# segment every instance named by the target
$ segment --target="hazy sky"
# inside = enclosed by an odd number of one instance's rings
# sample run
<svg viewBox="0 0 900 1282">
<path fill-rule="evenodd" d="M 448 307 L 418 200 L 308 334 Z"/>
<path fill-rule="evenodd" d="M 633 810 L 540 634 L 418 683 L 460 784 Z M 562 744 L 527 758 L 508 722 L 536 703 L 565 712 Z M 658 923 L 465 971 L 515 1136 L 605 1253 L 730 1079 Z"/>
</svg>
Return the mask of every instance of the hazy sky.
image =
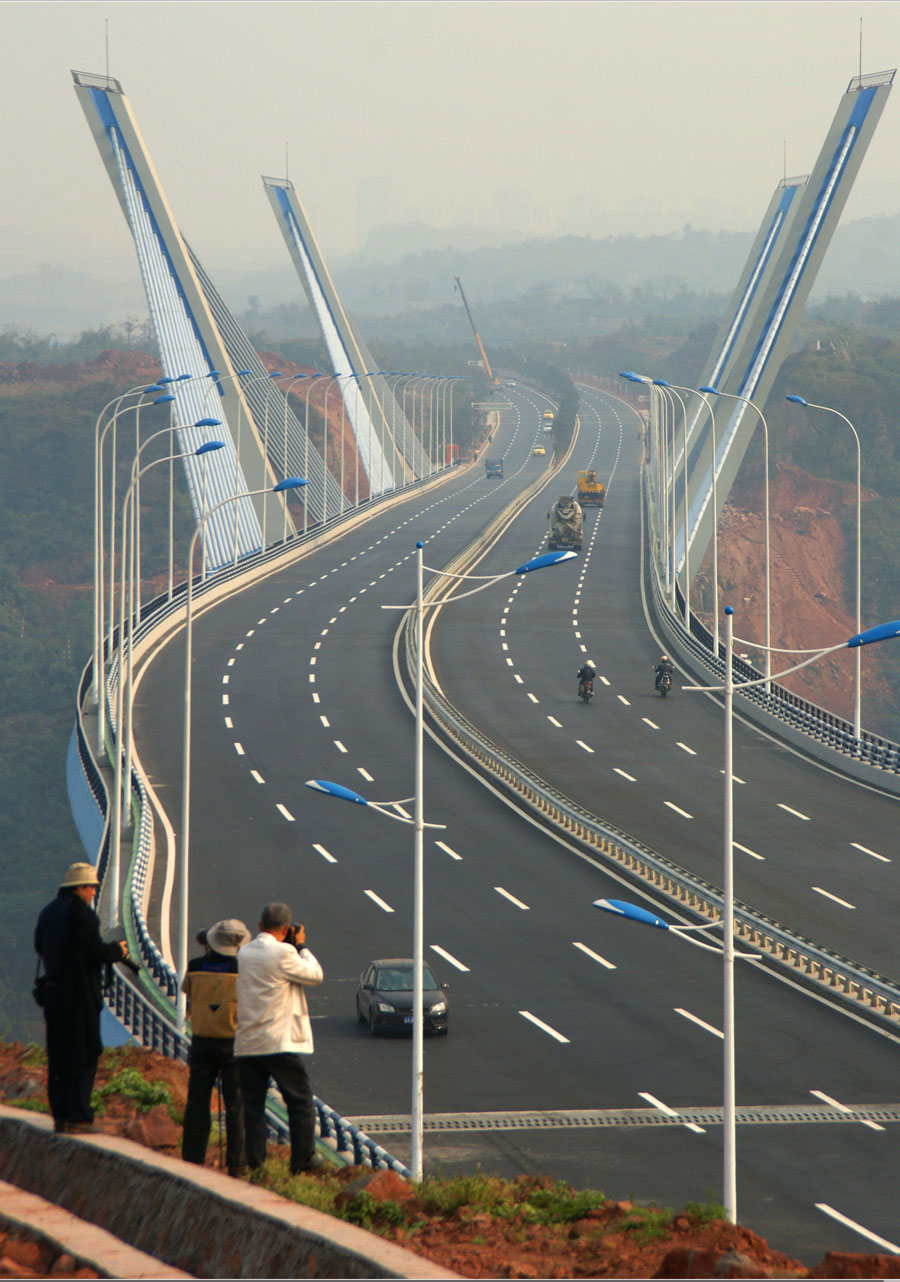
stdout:
<svg viewBox="0 0 900 1282">
<path fill-rule="evenodd" d="M 391 221 L 465 222 L 543 235 L 670 231 L 688 222 L 699 228 L 755 230 L 782 170 L 785 140 L 788 175 L 810 172 L 846 84 L 858 71 L 860 17 L 863 21 L 863 71 L 879 71 L 900 65 L 900 3 L 749 2 L 701 3 L 516 2 L 241 2 L 227 3 L 1 3 L 0 44 L 6 56 L 2 86 L 0 278 L 48 261 L 119 278 L 135 267 L 130 237 L 71 84 L 70 70 L 105 72 L 105 22 L 109 23 L 109 71 L 122 82 L 180 227 L 207 266 L 288 262 L 258 175 L 284 173 L 287 143 L 290 172 L 327 255 L 355 249 L 372 226 Z M 849 200 L 843 220 L 900 212 L 900 88 L 894 89 Z"/>
</svg>

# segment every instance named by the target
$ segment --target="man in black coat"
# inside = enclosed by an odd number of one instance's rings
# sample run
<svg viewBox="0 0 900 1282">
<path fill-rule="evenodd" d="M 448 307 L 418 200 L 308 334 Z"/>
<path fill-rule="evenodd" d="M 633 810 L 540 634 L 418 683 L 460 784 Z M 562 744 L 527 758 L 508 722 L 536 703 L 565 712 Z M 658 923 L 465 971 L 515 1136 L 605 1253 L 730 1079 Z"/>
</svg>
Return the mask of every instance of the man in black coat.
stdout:
<svg viewBox="0 0 900 1282">
<path fill-rule="evenodd" d="M 120 942 L 106 944 L 100 939 L 99 923 L 91 906 L 99 885 L 95 867 L 87 863 L 70 864 L 56 898 L 40 912 L 33 941 L 45 967 L 44 1008 L 48 1062 L 48 1098 L 57 1132 L 89 1130 L 92 1126 L 91 1094 L 102 1045 L 99 1028 L 102 1005 L 101 972 L 103 965 L 120 960 L 127 953 L 127 945 Z"/>
</svg>

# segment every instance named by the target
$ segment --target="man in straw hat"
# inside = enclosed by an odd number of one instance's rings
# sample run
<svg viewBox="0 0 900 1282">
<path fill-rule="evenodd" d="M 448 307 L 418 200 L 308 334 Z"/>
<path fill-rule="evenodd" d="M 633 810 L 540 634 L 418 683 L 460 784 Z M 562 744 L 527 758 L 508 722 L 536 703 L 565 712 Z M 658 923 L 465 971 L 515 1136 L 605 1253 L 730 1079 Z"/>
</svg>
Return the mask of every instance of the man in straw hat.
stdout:
<svg viewBox="0 0 900 1282">
<path fill-rule="evenodd" d="M 91 1096 L 102 1044 L 99 1029 L 102 1004 L 101 973 L 103 965 L 120 960 L 128 953 L 125 942 L 105 943 L 100 939 L 99 922 L 91 907 L 99 885 L 96 869 L 89 863 L 77 862 L 70 865 L 55 899 L 40 912 L 33 941 L 44 966 L 43 1002 L 48 1060 L 48 1098 L 57 1132 L 87 1131 L 93 1128 Z"/>
<path fill-rule="evenodd" d="M 204 1165 L 211 1123 L 210 1104 L 214 1083 L 220 1078 L 226 1118 L 226 1162 L 229 1175 L 239 1175 L 246 1167 L 243 1104 L 237 1067 L 233 1055 L 236 1020 L 237 951 L 250 939 L 250 932 L 241 920 L 227 919 L 216 923 L 196 936 L 205 946 L 204 956 L 191 959 L 181 987 L 186 994 L 192 1030 L 188 1095 L 184 1117 L 182 1156 L 188 1162 Z"/>
</svg>

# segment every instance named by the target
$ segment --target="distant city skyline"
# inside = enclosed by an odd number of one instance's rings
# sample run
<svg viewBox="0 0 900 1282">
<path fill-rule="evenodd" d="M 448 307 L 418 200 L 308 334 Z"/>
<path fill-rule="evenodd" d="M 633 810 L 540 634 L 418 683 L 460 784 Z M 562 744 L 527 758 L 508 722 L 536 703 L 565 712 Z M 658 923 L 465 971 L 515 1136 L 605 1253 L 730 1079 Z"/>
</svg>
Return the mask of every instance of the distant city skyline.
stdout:
<svg viewBox="0 0 900 1282">
<path fill-rule="evenodd" d="M 515 236 L 667 234 L 687 224 L 712 230 L 754 231 L 786 161 L 789 174 L 809 172 L 846 84 L 858 72 L 860 17 L 863 23 L 863 71 L 879 71 L 900 64 L 900 4 L 812 0 L 644 3 L 566 0 L 520 2 L 399 3 L 395 0 L 229 3 L 68 3 L 11 1 L 0 6 L 0 27 L 7 56 L 0 156 L 7 181 L 0 223 L 0 279 L 50 263 L 118 280 L 135 271 L 131 240 L 71 88 L 70 69 L 104 73 L 109 29 L 109 70 L 128 96 L 178 223 L 205 263 L 253 266 L 281 262 L 283 253 L 259 177 L 288 170 L 328 258 L 360 250 L 373 230 L 391 223 L 481 227 Z M 900 105 L 891 100 L 848 203 L 844 221 L 900 211 Z"/>
</svg>

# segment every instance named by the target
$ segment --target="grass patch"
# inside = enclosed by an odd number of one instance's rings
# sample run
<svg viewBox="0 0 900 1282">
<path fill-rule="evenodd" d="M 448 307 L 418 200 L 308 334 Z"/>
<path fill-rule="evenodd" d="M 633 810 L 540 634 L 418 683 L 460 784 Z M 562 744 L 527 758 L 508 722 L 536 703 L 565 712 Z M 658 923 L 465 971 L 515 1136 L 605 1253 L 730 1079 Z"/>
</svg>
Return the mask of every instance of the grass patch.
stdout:
<svg viewBox="0 0 900 1282">
<path fill-rule="evenodd" d="M 7 1106 L 18 1108 L 29 1111 L 48 1114 L 50 1110 L 48 1102 L 44 1098 L 34 1097 L 19 1099 L 12 1101 L 6 1101 Z"/>
<path fill-rule="evenodd" d="M 635 1206 L 617 1226 L 641 1244 L 645 1244 L 655 1239 L 666 1237 L 671 1232 L 674 1216 L 672 1209 L 653 1206 Z"/>
<path fill-rule="evenodd" d="M 107 1100 L 110 1096 L 118 1094 L 134 1101 L 140 1112 L 145 1113 L 158 1104 L 164 1105 L 173 1121 L 180 1124 L 183 1119 L 182 1114 L 175 1108 L 169 1087 L 161 1083 L 147 1081 L 137 1069 L 130 1067 L 125 1067 L 116 1072 L 107 1083 L 95 1089 L 92 1094 L 91 1105 L 95 1113 L 102 1114 L 107 1111 Z"/>
<path fill-rule="evenodd" d="M 42 1067 L 47 1065 L 47 1056 L 46 1049 L 37 1043 L 32 1042 L 28 1044 L 26 1052 L 22 1058 L 21 1062 L 25 1065 L 33 1067 Z"/>
</svg>

